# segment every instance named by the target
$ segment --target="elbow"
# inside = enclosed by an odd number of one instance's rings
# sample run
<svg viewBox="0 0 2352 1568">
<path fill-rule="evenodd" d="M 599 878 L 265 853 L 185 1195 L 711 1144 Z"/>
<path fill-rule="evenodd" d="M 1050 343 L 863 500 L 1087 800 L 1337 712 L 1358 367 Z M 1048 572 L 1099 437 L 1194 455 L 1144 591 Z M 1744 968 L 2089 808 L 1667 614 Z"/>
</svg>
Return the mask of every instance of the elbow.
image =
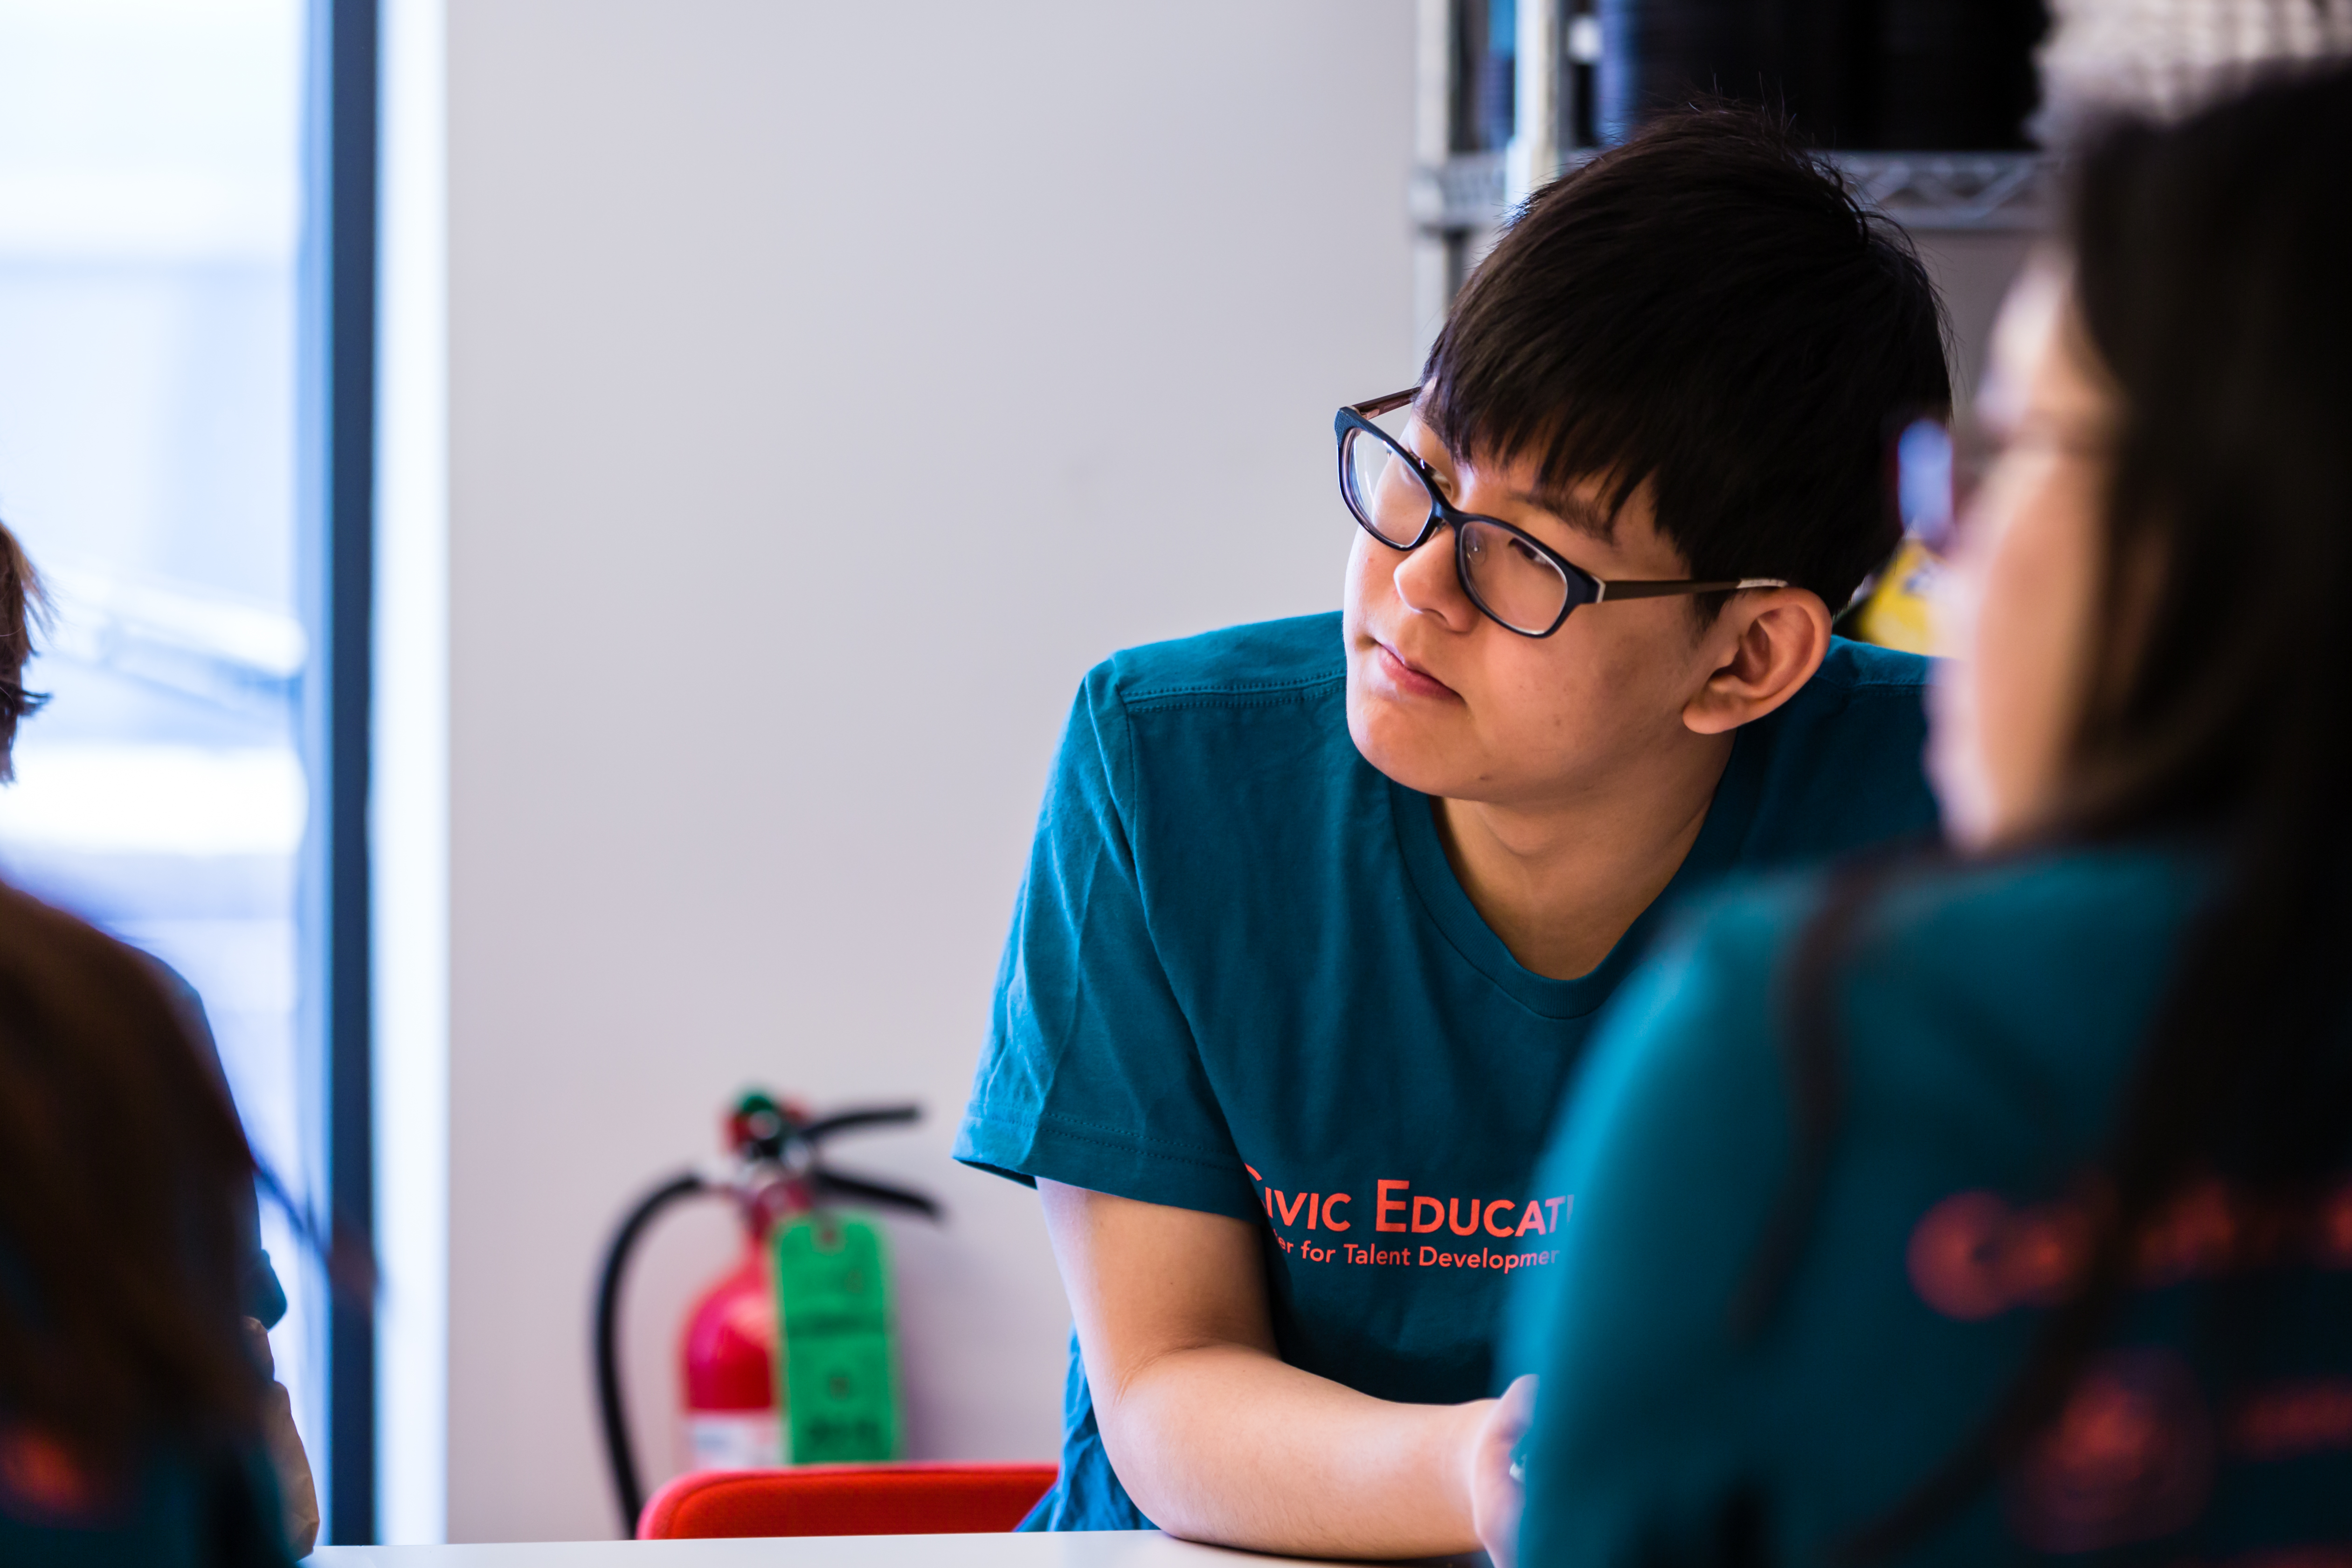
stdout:
<svg viewBox="0 0 2352 1568">
<path fill-rule="evenodd" d="M 1234 1544 L 1219 1528 L 1223 1521 L 1204 1476 L 1198 1423 L 1191 1417 L 1182 1354 L 1171 1352 L 1122 1370 L 1121 1375 L 1094 1389 L 1095 1416 L 1107 1458 L 1131 1501 L 1156 1527 L 1171 1535 L 1209 1543 Z"/>
</svg>

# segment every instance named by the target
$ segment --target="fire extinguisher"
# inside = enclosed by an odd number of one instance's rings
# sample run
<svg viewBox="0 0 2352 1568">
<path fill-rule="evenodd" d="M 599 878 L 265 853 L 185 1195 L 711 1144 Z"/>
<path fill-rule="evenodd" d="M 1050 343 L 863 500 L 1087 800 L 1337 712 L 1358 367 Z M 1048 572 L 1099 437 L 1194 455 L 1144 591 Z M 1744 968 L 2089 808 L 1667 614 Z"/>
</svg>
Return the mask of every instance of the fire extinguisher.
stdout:
<svg viewBox="0 0 2352 1568">
<path fill-rule="evenodd" d="M 821 1144 L 844 1131 L 914 1122 L 921 1113 L 913 1105 L 852 1109 L 813 1119 L 800 1104 L 752 1090 L 741 1095 L 726 1119 L 724 1139 L 732 1158 L 716 1167 L 682 1172 L 649 1190 L 629 1211 L 608 1245 L 600 1275 L 595 1314 L 596 1379 L 606 1452 L 625 1538 L 633 1535 L 645 1499 L 627 1426 L 618 1367 L 617 1307 L 627 1260 L 654 1218 L 676 1202 L 703 1194 L 725 1195 L 736 1201 L 745 1246 L 739 1262 L 697 1299 L 681 1338 L 682 1391 L 688 1448 L 695 1469 L 756 1469 L 781 1463 L 782 1423 L 777 1362 L 779 1312 L 766 1242 L 774 1227 L 832 1199 L 904 1209 L 937 1219 L 938 1205 L 922 1194 L 833 1170 L 821 1160 Z"/>
</svg>

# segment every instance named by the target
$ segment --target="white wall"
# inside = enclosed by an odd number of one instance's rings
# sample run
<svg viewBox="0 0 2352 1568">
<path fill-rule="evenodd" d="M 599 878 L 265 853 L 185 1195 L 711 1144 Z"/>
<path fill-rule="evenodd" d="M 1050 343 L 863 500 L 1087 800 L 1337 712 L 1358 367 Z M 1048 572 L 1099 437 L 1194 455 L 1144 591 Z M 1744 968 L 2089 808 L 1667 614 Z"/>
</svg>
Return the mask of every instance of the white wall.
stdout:
<svg viewBox="0 0 2352 1568">
<path fill-rule="evenodd" d="M 1952 371 L 1956 403 L 1965 410 L 1980 386 L 1994 323 L 2008 288 L 2032 250 L 2036 236 L 2027 233 L 2005 231 L 1922 232 L 1914 235 L 1919 252 L 1943 298 L 1952 339 Z"/>
<path fill-rule="evenodd" d="M 593 1536 L 614 1528 L 593 1431 L 586 1328 L 593 1266 L 607 1224 L 647 1179 L 711 1151 L 721 1102 L 751 1081 L 830 1103 L 912 1093 L 933 1113 L 922 1130 L 844 1147 L 842 1160 L 935 1189 L 953 1208 L 946 1228 L 898 1228 L 911 1443 L 922 1456 L 1047 1456 L 1055 1444 L 1066 1311 L 1030 1195 L 947 1160 L 1042 782 L 1063 711 L 1086 665 L 1118 645 L 1335 604 L 1348 530 L 1328 478 L 1331 409 L 1411 379 L 1411 0 L 821 4 L 781 0 L 461 0 L 449 7 L 449 1534 L 455 1540 Z M 669 1345 L 683 1301 L 727 1256 L 726 1222 L 715 1214 L 671 1231 L 650 1253 L 630 1343 L 640 1402 L 667 1402 Z"/>
</svg>

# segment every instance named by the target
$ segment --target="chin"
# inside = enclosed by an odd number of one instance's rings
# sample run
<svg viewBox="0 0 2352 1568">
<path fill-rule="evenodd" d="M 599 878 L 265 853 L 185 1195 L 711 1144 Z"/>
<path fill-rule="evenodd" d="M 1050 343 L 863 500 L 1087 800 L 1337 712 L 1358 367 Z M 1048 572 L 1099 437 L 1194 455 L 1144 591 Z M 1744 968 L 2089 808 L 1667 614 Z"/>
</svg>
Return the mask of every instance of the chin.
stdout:
<svg viewBox="0 0 2352 1568">
<path fill-rule="evenodd" d="M 1378 771 L 1401 785 L 1427 795 L 1450 795 L 1457 791 L 1459 767 L 1449 766 L 1449 753 L 1459 748 L 1447 747 L 1439 737 L 1427 733 L 1429 727 L 1396 706 L 1360 692 L 1353 677 L 1352 661 L 1347 706 L 1349 735 L 1360 755 Z"/>
<path fill-rule="evenodd" d="M 1998 793 L 1967 705 L 1948 698 L 1938 706 L 1927 746 L 1926 771 L 1938 804 L 1946 840 L 1963 852 L 1981 852 L 1996 845 L 2002 825 Z"/>
<path fill-rule="evenodd" d="M 1995 794 L 1979 740 L 1979 712 L 1971 670 L 1955 663 L 1938 669 L 1928 696 L 1930 725 L 1925 760 L 1931 789 L 1937 799 L 1945 836 L 1955 848 L 1972 852 L 1986 850 L 1997 836 L 1998 815 Z"/>
</svg>

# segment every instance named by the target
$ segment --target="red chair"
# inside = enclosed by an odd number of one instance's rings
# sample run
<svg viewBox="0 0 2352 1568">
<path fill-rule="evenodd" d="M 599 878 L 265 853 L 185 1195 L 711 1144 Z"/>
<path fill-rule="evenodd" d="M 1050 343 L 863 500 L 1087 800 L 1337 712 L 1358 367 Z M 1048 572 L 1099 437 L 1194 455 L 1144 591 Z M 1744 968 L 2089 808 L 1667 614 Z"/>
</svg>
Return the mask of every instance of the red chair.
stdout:
<svg viewBox="0 0 2352 1568">
<path fill-rule="evenodd" d="M 814 1465 L 786 1469 L 688 1473 L 668 1482 L 648 1500 L 636 1528 L 640 1540 L 705 1538 L 998 1532 L 1010 1531 L 1055 1484 L 1058 1469 L 1053 1464 L 908 1462 L 904 1463 Z"/>
</svg>

